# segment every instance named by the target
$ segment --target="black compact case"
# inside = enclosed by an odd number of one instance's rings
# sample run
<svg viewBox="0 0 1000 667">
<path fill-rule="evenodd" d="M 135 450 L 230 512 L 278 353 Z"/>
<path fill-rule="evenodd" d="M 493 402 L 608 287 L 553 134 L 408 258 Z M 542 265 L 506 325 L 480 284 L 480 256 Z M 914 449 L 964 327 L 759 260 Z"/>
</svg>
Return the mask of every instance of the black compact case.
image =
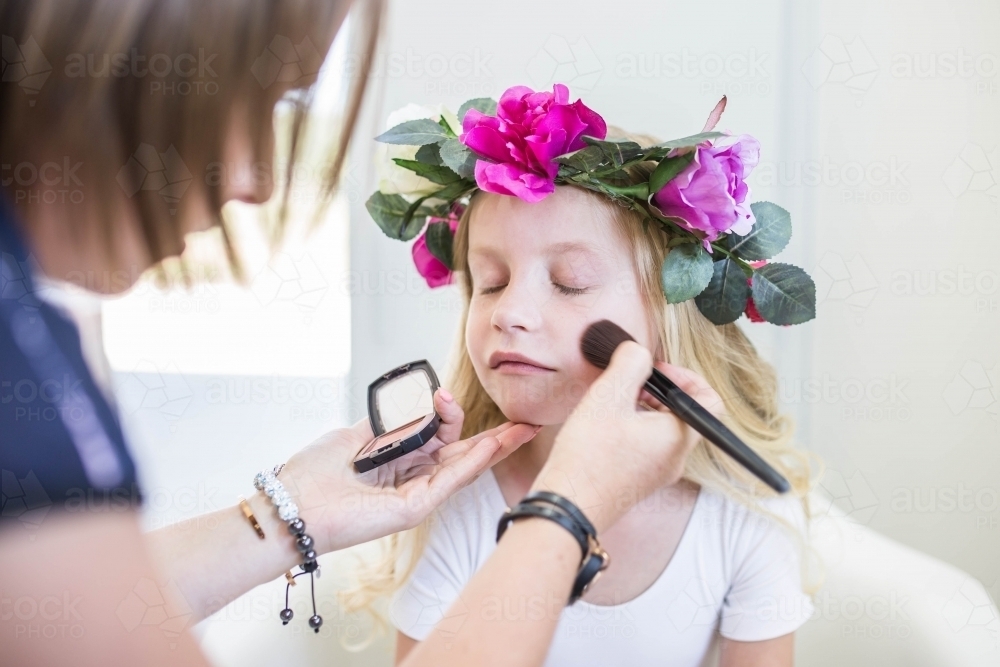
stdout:
<svg viewBox="0 0 1000 667">
<path fill-rule="evenodd" d="M 384 374 L 370 384 L 368 390 L 368 414 L 375 438 L 359 452 L 353 463 L 358 472 L 366 472 L 415 450 L 427 443 L 437 432 L 440 426 L 440 419 L 433 407 L 433 395 L 439 387 L 439 382 L 433 367 L 425 360 L 419 360 L 398 367 Z"/>
</svg>

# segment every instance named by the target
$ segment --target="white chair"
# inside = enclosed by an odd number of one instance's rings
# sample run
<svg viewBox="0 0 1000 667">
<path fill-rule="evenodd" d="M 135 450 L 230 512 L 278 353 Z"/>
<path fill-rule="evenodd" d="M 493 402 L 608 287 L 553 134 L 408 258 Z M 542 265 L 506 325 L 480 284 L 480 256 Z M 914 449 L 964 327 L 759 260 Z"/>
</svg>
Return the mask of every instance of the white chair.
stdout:
<svg viewBox="0 0 1000 667">
<path fill-rule="evenodd" d="M 981 583 L 962 570 L 898 543 L 849 518 L 826 497 L 818 493 L 809 498 L 814 517 L 810 541 L 825 565 L 825 582 L 817 595 L 815 616 L 796 633 L 797 664 L 810 667 L 886 665 L 969 667 L 1000 666 L 1000 613 Z"/>
</svg>

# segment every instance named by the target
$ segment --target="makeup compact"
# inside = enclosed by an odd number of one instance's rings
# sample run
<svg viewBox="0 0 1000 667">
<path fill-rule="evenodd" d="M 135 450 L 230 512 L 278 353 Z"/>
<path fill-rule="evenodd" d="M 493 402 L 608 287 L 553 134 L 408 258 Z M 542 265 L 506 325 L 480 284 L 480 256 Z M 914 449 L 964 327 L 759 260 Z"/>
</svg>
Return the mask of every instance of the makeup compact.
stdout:
<svg viewBox="0 0 1000 667">
<path fill-rule="evenodd" d="M 375 438 L 359 452 L 353 463 L 358 472 L 366 472 L 415 450 L 427 443 L 438 431 L 441 419 L 434 409 L 433 396 L 439 385 L 438 379 L 431 365 L 425 359 L 402 365 L 384 374 L 368 386 L 368 414 Z"/>
</svg>

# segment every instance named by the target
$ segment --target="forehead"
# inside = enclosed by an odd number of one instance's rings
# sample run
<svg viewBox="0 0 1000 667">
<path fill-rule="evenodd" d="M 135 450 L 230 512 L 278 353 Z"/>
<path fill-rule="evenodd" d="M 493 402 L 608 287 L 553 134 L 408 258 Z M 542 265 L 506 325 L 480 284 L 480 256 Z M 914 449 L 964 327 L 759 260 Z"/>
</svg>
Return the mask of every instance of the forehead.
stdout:
<svg viewBox="0 0 1000 667">
<path fill-rule="evenodd" d="M 512 196 L 480 193 L 469 222 L 469 255 L 491 255 L 514 256 L 521 254 L 544 252 L 548 254 L 585 255 L 616 262 L 629 257 L 623 238 L 617 233 L 613 216 L 589 194 L 573 187 L 562 186 L 540 202 L 528 203 Z"/>
</svg>

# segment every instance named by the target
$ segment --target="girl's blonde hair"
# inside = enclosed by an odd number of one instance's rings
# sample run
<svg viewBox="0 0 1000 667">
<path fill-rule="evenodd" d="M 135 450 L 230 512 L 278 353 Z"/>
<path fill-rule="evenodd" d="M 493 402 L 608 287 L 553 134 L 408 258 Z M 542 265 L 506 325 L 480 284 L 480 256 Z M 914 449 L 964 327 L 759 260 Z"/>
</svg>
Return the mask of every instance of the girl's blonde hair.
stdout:
<svg viewBox="0 0 1000 667">
<path fill-rule="evenodd" d="M 779 411 L 777 378 L 774 369 L 757 354 L 756 349 L 736 324 L 714 325 L 700 313 L 693 299 L 677 304 L 666 303 L 660 283 L 660 269 L 669 250 L 667 234 L 656 225 L 646 224 L 637 212 L 596 193 L 591 193 L 593 204 L 605 210 L 632 254 L 639 289 L 650 322 L 655 323 L 655 358 L 690 369 L 703 376 L 722 398 L 728 415 L 722 420 L 751 447 L 788 478 L 794 495 L 801 501 L 808 521 L 809 511 L 806 497 L 813 484 L 809 456 L 792 446 L 793 420 Z M 467 263 L 469 224 L 476 208 L 478 193 L 473 196 L 460 221 L 454 241 L 454 268 L 466 304 L 460 320 L 459 342 L 448 386 L 465 413 L 462 437 L 468 437 L 503 423 L 507 420 L 480 383 L 463 340 L 473 286 Z M 429 520 L 412 530 L 385 538 L 386 553 L 380 562 L 361 565 L 358 585 L 341 593 L 341 602 L 348 611 L 368 609 L 377 598 L 391 593 L 405 582 L 418 562 L 429 532 Z M 760 506 L 758 500 L 775 494 L 719 450 L 701 438 L 687 459 L 683 478 L 723 494 L 751 508 L 771 516 L 798 535 L 793 526 Z M 644 164 L 630 170 L 632 181 L 647 180 L 654 165 Z M 655 138 L 623 134 L 612 127 L 612 134 L 634 140 L 645 146 L 656 142 Z M 815 590 L 816 585 L 805 585 L 807 591 Z"/>
</svg>

